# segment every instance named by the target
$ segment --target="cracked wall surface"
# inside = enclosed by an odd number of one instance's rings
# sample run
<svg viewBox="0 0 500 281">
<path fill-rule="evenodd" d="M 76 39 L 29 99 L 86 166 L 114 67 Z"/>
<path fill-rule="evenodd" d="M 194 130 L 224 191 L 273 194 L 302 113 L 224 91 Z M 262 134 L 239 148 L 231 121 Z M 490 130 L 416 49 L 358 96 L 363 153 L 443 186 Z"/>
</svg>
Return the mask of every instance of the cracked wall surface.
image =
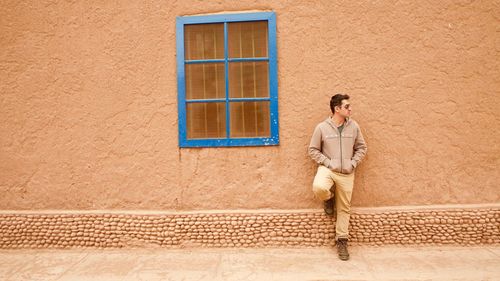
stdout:
<svg viewBox="0 0 500 281">
<path fill-rule="evenodd" d="M 352 95 L 353 117 L 361 126 L 369 147 L 368 156 L 357 170 L 353 206 L 364 206 L 499 203 L 500 129 L 500 40 L 500 5 L 498 1 L 456 1 L 426 2 L 376 1 L 356 3 L 336 1 L 188 1 L 117 2 L 99 1 L 3 1 L 0 10 L 0 209 L 20 210 L 39 209 L 141 209 L 164 210 L 229 209 L 297 209 L 320 208 L 322 204 L 313 198 L 311 187 L 316 165 L 307 156 L 307 146 L 315 125 L 327 117 L 329 97 L 338 91 Z M 177 16 L 247 10 L 275 11 L 277 16 L 278 71 L 280 146 L 270 147 L 178 149 L 175 20 Z"/>
</svg>

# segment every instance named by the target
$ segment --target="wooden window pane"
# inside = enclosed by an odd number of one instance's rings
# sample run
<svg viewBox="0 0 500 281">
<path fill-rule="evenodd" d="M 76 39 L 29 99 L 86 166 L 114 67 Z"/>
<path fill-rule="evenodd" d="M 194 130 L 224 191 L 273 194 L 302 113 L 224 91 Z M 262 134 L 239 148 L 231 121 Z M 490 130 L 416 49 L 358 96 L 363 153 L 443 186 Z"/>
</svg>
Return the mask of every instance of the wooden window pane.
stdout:
<svg viewBox="0 0 500 281">
<path fill-rule="evenodd" d="M 193 139 L 218 138 L 226 138 L 226 127 L 225 103 L 218 103 L 188 103 L 186 108 L 187 118 L 187 139 Z"/>
<path fill-rule="evenodd" d="M 268 100 L 261 102 L 230 102 L 230 121 L 231 137 L 270 137 L 270 109 Z"/>
<path fill-rule="evenodd" d="M 202 99 L 221 98 L 225 98 L 225 78 L 224 63 L 207 63 L 205 64 L 186 64 L 185 67 L 186 99 Z"/>
<path fill-rule="evenodd" d="M 184 29 L 185 49 L 185 59 L 189 60 L 212 59 L 224 59 L 224 26 L 221 22 L 217 24 L 197 24 L 185 25 Z"/>
<path fill-rule="evenodd" d="M 268 57 L 268 25 L 267 21 L 255 21 L 251 22 L 246 22 L 228 23 L 228 40 L 229 58 L 243 58 Z"/>
<path fill-rule="evenodd" d="M 267 61 L 261 61 L 257 62 L 234 62 L 229 64 L 229 96 L 232 98 L 267 97 L 269 97 L 269 86 L 268 63 Z"/>
</svg>

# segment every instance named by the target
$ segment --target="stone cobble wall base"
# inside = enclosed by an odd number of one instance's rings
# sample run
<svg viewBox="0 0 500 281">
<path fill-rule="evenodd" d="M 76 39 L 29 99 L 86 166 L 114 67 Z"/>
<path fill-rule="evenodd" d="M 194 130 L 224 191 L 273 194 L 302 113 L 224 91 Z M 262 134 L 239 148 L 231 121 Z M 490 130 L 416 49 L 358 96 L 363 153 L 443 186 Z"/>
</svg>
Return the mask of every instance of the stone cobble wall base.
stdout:
<svg viewBox="0 0 500 281">
<path fill-rule="evenodd" d="M 0 248 L 5 249 L 30 248 L 76 248 L 80 247 L 95 248 L 150 247 L 178 248 L 183 247 L 314 247 L 334 244 L 334 220 L 319 211 L 303 211 L 251 213 L 247 212 L 235 213 L 154 213 L 142 214 L 122 213 L 4 213 L 0 213 Z M 452 244 L 469 245 L 500 243 L 500 208 L 477 209 L 425 210 L 404 211 L 392 210 L 369 212 L 352 212 L 350 227 L 350 242 L 357 244 L 379 245 L 386 244 L 417 245 L 421 244 L 434 245 Z"/>
</svg>

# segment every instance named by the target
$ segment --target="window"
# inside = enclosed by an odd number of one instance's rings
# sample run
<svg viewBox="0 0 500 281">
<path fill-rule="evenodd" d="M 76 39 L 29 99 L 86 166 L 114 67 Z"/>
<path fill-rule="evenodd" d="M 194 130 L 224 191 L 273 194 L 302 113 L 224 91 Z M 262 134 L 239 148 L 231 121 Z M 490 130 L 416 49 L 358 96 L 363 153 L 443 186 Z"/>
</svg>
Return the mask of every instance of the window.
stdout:
<svg viewBox="0 0 500 281">
<path fill-rule="evenodd" d="M 263 12 L 261 13 L 250 13 L 178 17 L 176 30 L 177 40 L 178 109 L 179 113 L 179 143 L 181 147 L 255 146 L 279 145 L 277 90 L 276 23 L 275 12 Z"/>
</svg>

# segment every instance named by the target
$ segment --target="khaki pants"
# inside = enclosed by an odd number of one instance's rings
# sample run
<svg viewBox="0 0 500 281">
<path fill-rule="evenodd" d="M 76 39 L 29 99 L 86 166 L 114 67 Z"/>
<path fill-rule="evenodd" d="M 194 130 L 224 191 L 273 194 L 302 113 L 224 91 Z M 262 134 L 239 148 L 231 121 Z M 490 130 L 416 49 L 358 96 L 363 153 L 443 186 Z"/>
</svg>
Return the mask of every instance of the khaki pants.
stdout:
<svg viewBox="0 0 500 281">
<path fill-rule="evenodd" d="M 324 201 L 334 197 L 337 211 L 336 226 L 336 241 L 340 238 L 348 238 L 348 230 L 350 215 L 351 200 L 354 181 L 354 172 L 350 174 L 343 174 L 332 171 L 324 166 L 320 165 L 319 167 L 313 183 L 313 192 L 317 198 Z M 333 193 L 329 190 L 335 185 Z"/>
</svg>

